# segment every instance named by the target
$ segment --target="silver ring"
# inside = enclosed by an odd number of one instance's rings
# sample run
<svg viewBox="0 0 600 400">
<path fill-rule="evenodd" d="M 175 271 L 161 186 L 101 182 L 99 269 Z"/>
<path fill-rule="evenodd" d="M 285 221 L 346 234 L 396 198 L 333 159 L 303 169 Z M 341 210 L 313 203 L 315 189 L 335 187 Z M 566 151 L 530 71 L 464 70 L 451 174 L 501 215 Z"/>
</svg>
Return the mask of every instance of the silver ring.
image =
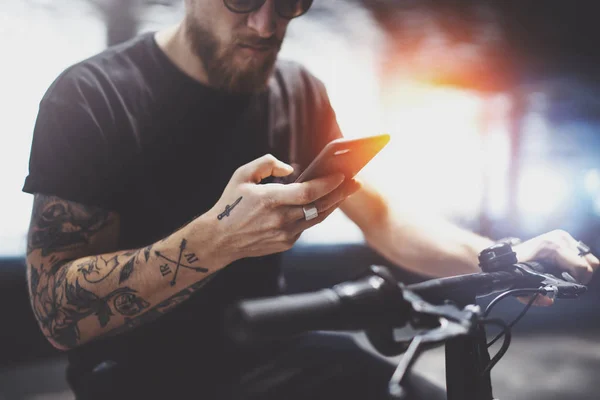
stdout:
<svg viewBox="0 0 600 400">
<path fill-rule="evenodd" d="M 309 221 L 318 217 L 318 211 L 314 204 L 310 204 L 302 207 L 306 221 Z"/>
<path fill-rule="evenodd" d="M 584 256 L 591 253 L 591 248 L 582 242 L 580 240 L 577 244 L 577 247 L 579 251 L 579 256 Z"/>
</svg>

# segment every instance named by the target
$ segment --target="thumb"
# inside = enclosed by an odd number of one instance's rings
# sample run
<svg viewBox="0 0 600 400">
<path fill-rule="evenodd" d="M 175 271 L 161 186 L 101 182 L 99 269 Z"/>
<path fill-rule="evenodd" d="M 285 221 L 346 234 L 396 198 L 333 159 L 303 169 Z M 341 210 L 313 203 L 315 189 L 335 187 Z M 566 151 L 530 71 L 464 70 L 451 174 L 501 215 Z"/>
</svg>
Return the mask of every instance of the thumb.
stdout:
<svg viewBox="0 0 600 400">
<path fill-rule="evenodd" d="M 238 170 L 239 176 L 243 181 L 258 183 L 264 179 L 271 176 L 278 177 L 284 177 L 289 175 L 294 171 L 293 167 L 279 160 L 269 153 L 245 165 Z"/>
</svg>

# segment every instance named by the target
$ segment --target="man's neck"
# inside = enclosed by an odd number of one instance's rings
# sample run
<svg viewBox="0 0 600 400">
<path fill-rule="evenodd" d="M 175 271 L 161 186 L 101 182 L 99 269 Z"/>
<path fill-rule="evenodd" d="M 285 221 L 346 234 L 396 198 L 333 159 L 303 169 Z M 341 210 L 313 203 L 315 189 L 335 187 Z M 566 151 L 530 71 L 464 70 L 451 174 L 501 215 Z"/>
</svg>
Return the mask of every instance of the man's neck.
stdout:
<svg viewBox="0 0 600 400">
<path fill-rule="evenodd" d="M 185 33 L 184 22 L 176 26 L 159 31 L 155 35 L 155 40 L 159 47 L 173 63 L 185 73 L 202 84 L 209 85 L 208 78 L 201 60 L 192 52 Z"/>
</svg>

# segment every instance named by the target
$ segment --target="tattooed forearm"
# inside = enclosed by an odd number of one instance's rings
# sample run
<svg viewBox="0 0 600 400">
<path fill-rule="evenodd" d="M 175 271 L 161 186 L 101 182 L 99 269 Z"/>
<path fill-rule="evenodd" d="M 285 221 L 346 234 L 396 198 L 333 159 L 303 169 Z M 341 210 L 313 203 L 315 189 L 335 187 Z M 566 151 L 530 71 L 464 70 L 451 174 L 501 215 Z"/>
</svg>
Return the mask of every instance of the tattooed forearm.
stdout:
<svg viewBox="0 0 600 400">
<path fill-rule="evenodd" d="M 27 250 L 28 254 L 37 249 L 42 249 L 42 256 L 47 256 L 55 252 L 73 249 L 88 244 L 91 236 L 110 223 L 110 213 L 99 208 L 84 206 L 80 204 L 63 200 L 57 197 L 37 194 L 34 200 L 32 216 L 29 232 Z"/>
<path fill-rule="evenodd" d="M 134 309 L 140 312 L 144 309 L 150 307 L 148 303 L 137 295 L 137 291 L 129 287 L 122 287 L 114 290 L 104 296 L 100 296 L 93 292 L 82 287 L 77 276 L 72 283 L 68 278 L 68 269 L 70 265 L 66 264 L 52 275 L 43 265 L 38 266 L 30 265 L 30 292 L 33 311 L 45 334 L 57 343 L 68 348 L 76 346 L 80 340 L 80 331 L 78 325 L 80 321 L 90 316 L 96 316 L 100 327 L 106 327 L 110 319 L 114 315 L 113 311 L 129 316 Z M 112 308 L 110 302 L 115 302 Z"/>
<path fill-rule="evenodd" d="M 106 336 L 114 336 L 130 330 L 143 324 L 155 320 L 186 300 L 195 292 L 205 286 L 217 274 L 213 274 L 179 292 L 167 299 L 163 301 L 146 311 L 144 313 L 133 318 L 126 318 L 125 324 L 120 327 L 109 332 Z"/>
<path fill-rule="evenodd" d="M 195 248 L 199 243 L 213 245 L 209 237 L 202 237 L 200 229 L 189 244 L 182 233 L 177 232 L 159 242 L 142 249 L 118 251 L 119 225 L 119 215 L 50 196 L 36 195 L 28 239 L 27 265 L 30 297 L 34 314 L 46 336 L 58 348 L 69 349 L 120 329 L 130 329 L 148 320 L 156 318 L 186 299 L 206 282 L 196 283 L 181 292 L 182 288 L 208 276 L 211 271 L 202 265 L 214 265 L 214 260 L 190 248 L 192 242 Z M 238 203 L 228 207 L 227 216 Z M 217 265 L 211 269 L 213 273 L 222 266 Z M 210 248 L 208 254 L 214 253 Z"/>
<path fill-rule="evenodd" d="M 231 205 L 227 205 L 224 211 L 218 216 L 218 220 L 221 220 L 225 218 L 230 216 L 232 210 L 240 203 L 243 198 L 244 197 L 240 197 Z"/>
<path fill-rule="evenodd" d="M 181 239 L 179 248 L 169 250 L 167 255 L 151 246 L 133 251 L 124 251 L 107 255 L 91 256 L 69 262 L 59 261 L 50 267 L 41 263 L 29 263 L 28 272 L 30 296 L 34 313 L 45 335 L 54 343 L 65 349 L 72 348 L 94 337 L 105 335 L 111 329 L 130 329 L 148 320 L 157 318 L 171 308 L 185 300 L 196 290 L 203 286 L 209 279 L 198 282 L 164 300 L 158 299 L 159 303 L 150 301 L 143 293 L 152 293 L 152 297 L 156 298 L 156 289 L 146 290 L 145 281 L 150 275 L 134 277 L 136 271 L 156 271 L 158 267 L 162 277 L 169 274 L 175 280 L 180 269 L 206 273 L 209 269 L 189 264 L 198 263 L 199 259 L 188 247 L 187 239 Z M 140 262 L 148 268 L 135 268 Z M 90 336 L 90 328 L 95 333 Z M 86 338 L 81 336 L 85 330 Z M 47 262 L 53 257 L 46 257 Z"/>
</svg>

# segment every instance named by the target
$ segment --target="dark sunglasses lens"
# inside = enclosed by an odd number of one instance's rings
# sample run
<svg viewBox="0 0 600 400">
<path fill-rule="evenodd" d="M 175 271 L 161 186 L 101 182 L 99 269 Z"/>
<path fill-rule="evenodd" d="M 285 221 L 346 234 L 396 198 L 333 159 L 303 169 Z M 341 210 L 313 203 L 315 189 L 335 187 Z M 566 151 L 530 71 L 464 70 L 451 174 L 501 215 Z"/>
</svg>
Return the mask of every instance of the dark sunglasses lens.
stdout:
<svg viewBox="0 0 600 400">
<path fill-rule="evenodd" d="M 311 6 L 314 0 L 276 0 L 275 5 L 277 11 L 279 15 L 285 18 L 295 18 L 300 16 L 307 12 Z"/>
<path fill-rule="evenodd" d="M 260 8 L 265 1 L 263 0 L 224 0 L 225 5 L 230 11 L 238 13 L 246 13 L 254 11 Z"/>
</svg>

